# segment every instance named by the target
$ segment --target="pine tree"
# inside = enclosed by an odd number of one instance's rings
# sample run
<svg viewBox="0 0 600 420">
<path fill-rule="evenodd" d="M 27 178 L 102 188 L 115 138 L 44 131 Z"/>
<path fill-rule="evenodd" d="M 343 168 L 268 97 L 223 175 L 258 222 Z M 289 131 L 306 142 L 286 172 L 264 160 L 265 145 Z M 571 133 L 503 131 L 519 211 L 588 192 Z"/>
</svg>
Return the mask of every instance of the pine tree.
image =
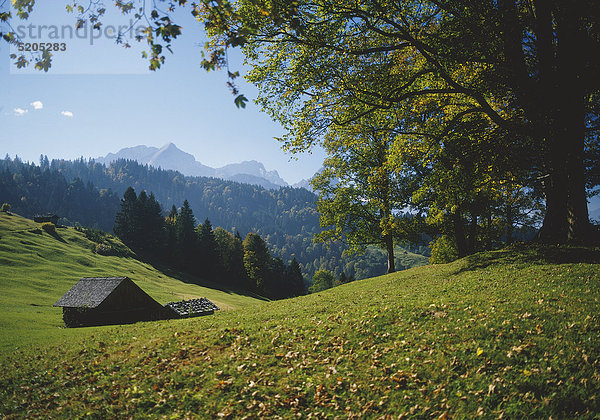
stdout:
<svg viewBox="0 0 600 420">
<path fill-rule="evenodd" d="M 177 218 L 175 226 L 176 228 L 177 250 L 178 261 L 179 261 L 183 269 L 189 271 L 193 266 L 194 259 L 197 251 L 197 236 L 194 228 L 195 226 L 195 218 L 187 200 L 185 200 Z"/>
<path fill-rule="evenodd" d="M 121 210 L 117 213 L 113 230 L 118 237 L 123 241 L 123 243 L 131 247 L 135 245 L 135 241 L 139 230 L 138 219 L 136 218 L 137 204 L 137 196 L 133 188 L 129 187 L 125 192 L 122 200 L 121 201 Z"/>
<path fill-rule="evenodd" d="M 141 229 L 139 246 L 151 255 L 161 255 L 164 245 L 163 227 L 164 223 L 162 215 L 162 209 L 152 192 L 148 197 L 143 190 L 138 197 L 138 217 L 140 217 L 140 223 Z"/>
<path fill-rule="evenodd" d="M 304 295 L 306 292 L 303 278 L 300 265 L 294 257 L 287 269 L 286 277 L 286 281 L 288 288 L 289 292 L 288 296 L 292 297 Z"/>
<path fill-rule="evenodd" d="M 246 285 L 239 282 L 244 276 L 243 257 L 243 248 L 240 241 L 233 235 L 222 228 L 219 227 L 214 230 L 214 234 L 217 245 L 220 260 L 222 264 L 223 272 L 220 276 L 220 278 L 225 285 L 232 286 L 236 285 L 244 287 Z M 236 249 L 236 245 L 239 241 L 239 249 Z"/>
<path fill-rule="evenodd" d="M 204 223 L 197 228 L 198 234 L 200 261 L 199 273 L 209 278 L 214 279 L 223 271 L 218 244 L 215 237 L 210 220 L 207 218 Z"/>
<path fill-rule="evenodd" d="M 269 274 L 264 289 L 264 294 L 268 297 L 274 299 L 280 299 L 290 296 L 286 276 L 287 267 L 281 258 L 272 258 L 269 269 Z"/>
<path fill-rule="evenodd" d="M 265 293 L 268 279 L 271 262 L 271 256 L 267 247 L 263 239 L 258 234 L 252 233 L 248 233 L 243 243 L 244 251 L 244 265 L 246 272 L 251 284 L 252 288 L 260 293 Z"/>
<path fill-rule="evenodd" d="M 175 262 L 174 258 L 176 254 L 177 243 L 176 228 L 176 222 L 178 215 L 175 205 L 173 205 L 169 214 L 166 218 L 164 223 L 165 235 L 164 235 L 166 243 L 165 244 L 165 258 L 171 262 Z"/>
</svg>

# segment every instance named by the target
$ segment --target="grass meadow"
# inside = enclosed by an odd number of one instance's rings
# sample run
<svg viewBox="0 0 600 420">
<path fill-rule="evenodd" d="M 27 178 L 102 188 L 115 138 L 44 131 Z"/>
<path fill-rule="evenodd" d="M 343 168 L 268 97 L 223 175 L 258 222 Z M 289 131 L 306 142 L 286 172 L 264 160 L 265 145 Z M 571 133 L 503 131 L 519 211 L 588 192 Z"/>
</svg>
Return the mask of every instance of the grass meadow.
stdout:
<svg viewBox="0 0 600 420">
<path fill-rule="evenodd" d="M 6 418 L 278 418 L 514 418 L 599 418 L 600 410 L 600 250 L 591 248 L 519 246 L 475 255 L 450 264 L 420 267 L 384 276 L 358 281 L 309 296 L 271 302 L 185 283 L 131 258 L 103 257 L 90 252 L 84 236 L 72 229 L 58 229 L 61 241 L 44 233 L 32 233 L 36 224 L 16 216 L 0 215 L 1 314 L 2 354 L 0 358 L 0 414 Z M 60 309 L 50 307 L 80 276 L 128 275 L 161 303 L 181 297 L 205 296 L 226 309 L 211 316 L 117 326 L 71 329 L 62 328 Z"/>
</svg>

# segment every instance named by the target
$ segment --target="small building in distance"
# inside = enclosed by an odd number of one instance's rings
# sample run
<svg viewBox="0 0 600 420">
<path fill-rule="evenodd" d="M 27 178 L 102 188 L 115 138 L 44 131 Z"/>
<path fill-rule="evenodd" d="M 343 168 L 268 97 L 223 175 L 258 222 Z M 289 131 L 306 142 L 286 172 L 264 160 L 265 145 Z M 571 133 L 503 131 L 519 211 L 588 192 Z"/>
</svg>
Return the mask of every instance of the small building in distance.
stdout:
<svg viewBox="0 0 600 420">
<path fill-rule="evenodd" d="M 127 277 L 105 277 L 101 278 L 82 278 L 62 297 L 53 306 L 63 307 L 63 316 L 66 326 L 71 327 L 121 324 L 172 318 L 170 311 L 157 302 Z"/>
<path fill-rule="evenodd" d="M 211 314 L 220 309 L 213 303 L 204 298 L 175 302 L 171 302 L 164 306 L 157 302 L 127 277 L 87 277 L 81 279 L 54 304 L 54 306 L 63 308 L 63 319 L 67 327 L 76 327 L 123 324 L 145 321 L 185 318 Z"/>
<path fill-rule="evenodd" d="M 48 222 L 52 223 L 56 226 L 58 224 L 59 216 L 55 214 L 50 214 L 46 215 L 38 215 L 34 216 L 34 222 L 41 223 L 48 223 Z"/>
</svg>

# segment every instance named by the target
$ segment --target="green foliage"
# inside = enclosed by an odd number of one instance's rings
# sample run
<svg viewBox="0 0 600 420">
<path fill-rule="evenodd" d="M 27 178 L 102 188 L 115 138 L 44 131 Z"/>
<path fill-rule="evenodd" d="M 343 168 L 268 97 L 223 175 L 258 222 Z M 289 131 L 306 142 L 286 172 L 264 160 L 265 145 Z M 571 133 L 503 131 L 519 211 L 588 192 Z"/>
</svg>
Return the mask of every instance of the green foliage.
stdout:
<svg viewBox="0 0 600 420">
<path fill-rule="evenodd" d="M 139 214 L 140 226 L 139 247 L 144 253 L 151 255 L 156 255 L 163 252 L 164 244 L 164 219 L 162 213 L 162 208 L 151 191 L 149 197 L 143 190 L 139 195 L 137 205 Z"/>
<path fill-rule="evenodd" d="M 67 180 L 64 174 L 58 171 L 56 163 L 45 166 L 45 158 L 40 166 L 24 163 L 17 159 L 9 159 L 0 160 L 0 192 L 3 199 L 12 204 L 12 211 L 27 217 L 32 217 L 37 214 L 52 213 L 59 214 L 66 224 L 78 222 L 82 225 L 110 231 L 113 226 L 115 215 L 119 208 L 119 197 L 109 188 L 96 188 L 89 179 L 84 180 L 76 174 Z"/>
<path fill-rule="evenodd" d="M 286 278 L 285 282 L 289 285 L 290 291 L 290 296 L 300 296 L 305 294 L 305 286 L 300 265 L 295 258 L 293 258 L 285 274 Z"/>
<path fill-rule="evenodd" d="M 53 223 L 49 222 L 44 222 L 46 223 L 42 223 L 41 228 L 46 232 L 52 235 L 55 235 L 56 233 L 56 227 Z"/>
<path fill-rule="evenodd" d="M 75 229 L 76 230 L 83 233 L 86 238 L 93 242 L 98 243 L 102 243 L 109 235 L 99 229 L 94 228 L 80 227 L 76 226 Z"/>
<path fill-rule="evenodd" d="M 128 246 L 134 246 L 137 244 L 140 230 L 140 221 L 138 217 L 137 195 L 132 187 L 129 187 L 125 192 L 122 200 L 121 201 L 121 209 L 117 214 L 115 220 L 115 224 L 113 229 L 116 235 Z"/>
<path fill-rule="evenodd" d="M 237 108 L 245 108 L 246 106 L 246 102 L 248 102 L 248 100 L 242 93 L 235 98 L 234 102 Z"/>
<path fill-rule="evenodd" d="M 243 241 L 243 264 L 245 271 L 244 279 L 247 279 L 251 290 L 254 290 L 263 296 L 273 299 L 281 299 L 305 294 L 303 280 L 299 265 L 294 258 L 288 267 L 281 258 L 273 258 L 270 253 L 264 240 L 257 234 L 253 233 L 249 233 Z"/>
<path fill-rule="evenodd" d="M 111 235 L 106 233 L 100 229 L 84 227 L 75 227 L 76 231 L 83 233 L 85 237 L 93 243 L 91 246 L 92 251 L 100 255 L 108 256 L 129 257 L 133 256 L 133 254 L 129 248 L 122 243 L 118 241 Z"/>
<path fill-rule="evenodd" d="M 199 259 L 200 269 L 210 278 L 217 278 L 218 276 L 222 276 L 225 269 L 219 250 L 219 245 L 216 239 L 216 235 L 208 218 L 203 223 L 197 227 L 198 244 L 200 257 Z"/>
<path fill-rule="evenodd" d="M 195 265 L 198 248 L 198 240 L 195 228 L 195 218 L 187 200 L 185 200 L 180 210 L 176 220 L 175 227 L 177 250 L 177 261 L 184 270 L 191 271 Z"/>
<path fill-rule="evenodd" d="M 8 203 L 3 203 L 1 207 L 0 208 L 0 212 L 9 213 L 11 210 L 11 205 Z"/>
<path fill-rule="evenodd" d="M 161 215 L 162 211 L 152 192 L 149 196 L 143 191 L 137 197 L 133 188 L 127 188 L 122 201 L 122 210 L 116 215 L 115 230 L 122 240 L 136 252 L 155 263 L 166 264 L 175 269 L 199 276 L 221 287 L 233 287 L 248 291 L 257 292 L 266 297 L 277 299 L 304 294 L 301 271 L 297 262 L 289 267 L 279 258 L 272 258 L 264 241 L 258 234 L 248 234 L 246 243 L 242 243 L 239 234 L 233 235 L 221 228 L 214 230 L 209 219 L 195 228 L 195 218 L 187 200 L 179 211 L 173 206 L 168 216 L 163 219 Z M 97 241 L 93 250 L 102 255 L 126 255 L 129 249 L 120 250 L 108 239 L 109 235 L 87 230 L 87 234 Z"/>
<path fill-rule="evenodd" d="M 121 204 L 121 209 L 117 214 L 115 220 L 114 232 L 130 247 L 146 255 L 158 255 L 162 254 L 164 243 L 164 223 L 161 207 L 152 192 L 149 197 L 144 190 L 137 196 L 133 188 L 129 187 L 125 192 Z"/>
<path fill-rule="evenodd" d="M 219 259 L 222 263 L 223 271 L 220 276 L 225 278 L 226 282 L 244 289 L 250 290 L 251 286 L 247 277 L 244 265 L 244 250 L 242 241 L 239 235 L 234 235 L 219 227 L 214 230 L 214 236 L 217 243 L 217 247 L 219 254 Z"/>
<path fill-rule="evenodd" d="M 254 233 L 249 233 L 246 237 L 243 242 L 244 255 L 243 256 L 244 265 L 247 275 L 251 282 L 253 288 L 260 293 L 264 293 L 267 292 L 267 284 L 272 257 L 263 239 L 258 235 Z"/>
<path fill-rule="evenodd" d="M 324 141 L 324 145 L 328 155 L 322 170 L 311 182 L 320 195 L 317 207 L 320 214 L 320 225 L 325 229 L 317 235 L 316 239 L 322 241 L 347 240 L 350 252 L 364 252 L 368 245 L 377 245 L 386 250 L 388 263 L 387 272 L 395 272 L 394 244 L 400 241 L 405 243 L 418 241 L 417 217 L 403 216 L 400 212 L 408 206 L 411 197 L 414 174 L 399 170 L 390 164 L 389 157 L 394 138 L 393 126 L 387 127 L 385 119 L 372 115 L 348 125 L 330 130 Z"/>
<path fill-rule="evenodd" d="M 121 13 L 126 14 L 132 13 L 131 27 L 141 28 L 136 31 L 136 42 L 146 41 L 149 51 L 143 51 L 143 57 L 149 60 L 149 70 L 158 70 L 166 59 L 162 50 L 167 50 L 172 53 L 171 42 L 182 34 L 182 28 L 172 21 L 169 14 L 174 11 L 174 2 L 165 10 L 155 8 L 146 10 L 146 5 L 136 6 L 134 1 L 127 1 L 117 0 L 114 5 Z M 88 24 L 92 30 L 101 30 L 103 24 L 102 19 L 106 12 L 105 4 L 98 2 L 86 3 L 76 0 L 65 7 L 67 13 L 77 13 L 75 27 L 79 29 Z M 28 19 L 35 5 L 35 0 L 16 0 L 12 2 L 18 19 Z M 32 56 L 36 69 L 47 72 L 52 64 L 52 55 L 48 50 L 44 50 L 41 54 Z M 122 44 L 126 47 L 131 47 L 125 40 L 127 36 L 127 29 L 119 27 L 119 31 L 116 35 L 116 44 Z M 18 68 L 26 67 L 31 62 L 22 55 L 11 54 Z M 5 34 L 0 33 L 7 42 L 15 43 L 13 31 Z M 8 13 L 0 13 L 0 21 L 10 23 L 12 15 Z M 178 1 L 179 6 L 183 6 L 186 1 Z"/>
<path fill-rule="evenodd" d="M 432 178 L 415 195 L 430 199 L 414 203 L 429 210 L 432 218 L 453 214 L 457 220 L 455 233 L 459 255 L 476 251 L 478 238 L 465 238 L 458 219 L 488 217 L 497 210 L 499 185 L 508 182 L 511 188 L 543 191 L 549 206 L 539 238 L 552 243 L 599 240 L 587 217 L 586 190 L 597 186 L 598 140 L 597 131 L 600 60 L 588 52 L 598 46 L 600 5 L 592 0 L 531 5 L 516 1 L 482 3 L 469 1 L 382 2 L 350 5 L 326 1 L 268 2 L 251 0 L 190 3 L 192 15 L 203 24 L 209 37 L 201 64 L 206 70 L 227 69 L 228 85 L 234 96 L 235 106 L 244 108 L 247 100 L 234 83 L 240 72 L 229 70 L 227 48 L 241 46 L 252 69 L 248 79 L 259 86 L 258 103 L 289 131 L 282 139 L 285 149 L 295 152 L 309 149 L 329 134 L 371 115 L 380 115 L 379 128 L 391 129 L 396 138 L 397 170 L 412 166 L 412 174 Z M 176 5 L 185 6 L 187 1 L 174 2 L 166 9 L 135 7 L 133 2 L 118 1 L 115 7 L 147 25 L 137 41 L 146 40 L 149 50 L 143 53 L 153 71 L 161 67 L 173 40 L 181 34 L 181 28 L 171 20 Z M 83 7 L 77 0 L 67 10 L 78 10 L 78 27 L 88 21 L 97 30 L 105 7 L 97 1 Z M 18 18 L 27 19 L 35 1 L 13 1 Z M 52 59 L 46 50 L 34 60 L 36 68 L 47 71 Z M 30 61 L 12 54 L 19 68 L 27 65 Z M 434 189 L 436 185 L 456 183 L 459 188 Z M 489 242 L 492 223 L 488 223 L 484 241 Z M 1 34 L 9 42 L 15 42 L 13 33 Z M 0 20 L 10 22 L 11 14 L 2 14 Z M 470 161 L 469 154 L 488 164 L 479 167 L 480 160 Z M 458 156 L 459 164 L 450 165 Z"/>
<path fill-rule="evenodd" d="M 312 279 L 313 284 L 308 289 L 309 293 L 315 293 L 323 291 L 332 288 L 334 285 L 335 278 L 334 274 L 328 271 L 324 270 L 320 270 L 315 273 Z"/>
<path fill-rule="evenodd" d="M 455 239 L 448 235 L 441 235 L 430 244 L 431 250 L 431 256 L 429 260 L 431 264 L 441 264 L 448 263 L 454 261 L 458 258 L 458 253 L 456 244 Z"/>
<path fill-rule="evenodd" d="M 259 187 L 211 178 L 185 177 L 179 173 L 147 167 L 136 162 L 123 160 L 111 163 L 108 167 L 81 159 L 74 161 L 53 160 L 39 167 L 14 160 L 0 160 L 0 191 L 3 199 L 12 202 L 14 211 L 28 217 L 49 212 L 60 214 L 66 224 L 76 223 L 110 232 L 115 224 L 115 214 L 120 210 L 118 193 L 123 195 L 130 185 L 136 185 L 139 190 L 152 191 L 163 208 L 172 209 L 174 203 L 179 207 L 188 196 L 193 213 L 209 219 L 214 226 L 219 226 L 230 232 L 257 232 L 263 237 L 273 256 L 281 258 L 286 262 L 295 257 L 300 265 L 304 276 L 309 279 L 319 269 L 329 270 L 339 275 L 343 270 L 359 279 L 385 273 L 386 255 L 369 246 L 365 255 L 344 255 L 347 246 L 340 242 L 326 244 L 313 242 L 313 236 L 320 232 L 319 219 L 315 203 L 317 196 L 305 189 L 289 188 L 266 190 Z M 175 218 L 168 215 L 170 221 L 165 226 L 166 248 L 161 251 L 171 261 L 175 261 Z M 412 246 L 406 249 L 425 256 L 428 251 L 427 246 Z M 426 258 L 413 255 L 415 264 L 421 264 Z M 132 230 L 133 224 L 128 223 L 125 230 Z M 414 266 L 403 261 L 404 268 Z"/>
<path fill-rule="evenodd" d="M 383 2 L 359 4 L 321 1 L 277 4 L 246 0 L 207 4 L 197 12 L 206 25 L 211 40 L 206 47 L 218 52 L 241 41 L 252 69 L 248 78 L 259 87 L 258 103 L 288 130 L 282 139 L 285 149 L 293 152 L 307 150 L 345 127 L 357 125 L 369 129 L 364 117 L 378 116 L 377 128 L 389 130 L 395 144 L 388 155 L 394 162 L 391 167 L 414 174 L 424 181 L 413 190 L 418 208 L 429 211 L 431 218 L 455 215 L 455 233 L 459 255 L 477 251 L 479 241 L 489 242 L 493 223 L 487 223 L 485 235 L 462 233 L 460 219 L 493 219 L 510 199 L 500 190 L 525 188 L 529 194 L 544 192 L 552 209 L 546 212 L 540 238 L 552 242 L 590 239 L 592 230 L 586 216 L 585 191 L 594 177 L 591 161 L 597 158 L 598 81 L 599 60 L 591 57 L 579 45 L 597 45 L 599 5 L 591 0 L 572 3 L 526 5 L 517 1 L 483 3 L 468 1 Z M 537 202 L 522 211 L 536 209 Z M 231 8 L 224 14 L 219 11 L 224 7 Z M 514 221 L 506 216 L 507 226 Z"/>
</svg>

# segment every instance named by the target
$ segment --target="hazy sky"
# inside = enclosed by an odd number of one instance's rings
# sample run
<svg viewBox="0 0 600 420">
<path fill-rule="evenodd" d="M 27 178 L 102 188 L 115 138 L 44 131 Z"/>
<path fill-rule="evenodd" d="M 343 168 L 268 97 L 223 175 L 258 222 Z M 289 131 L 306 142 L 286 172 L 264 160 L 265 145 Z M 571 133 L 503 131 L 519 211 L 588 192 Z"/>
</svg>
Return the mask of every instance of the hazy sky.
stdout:
<svg viewBox="0 0 600 420">
<path fill-rule="evenodd" d="M 101 38 L 92 39 L 86 30 L 71 34 L 76 17 L 66 13 L 63 1 L 37 0 L 34 14 L 26 21 L 12 21 L 13 28 L 23 36 L 22 41 L 34 43 L 41 41 L 64 44 L 66 51 L 55 52 L 52 68 L 46 73 L 31 69 L 23 71 L 10 64 L 8 44 L 0 42 L 0 122 L 1 126 L 0 141 L 2 157 L 7 153 L 13 157 L 17 154 L 23 159 L 37 162 L 41 153 L 53 158 L 99 157 L 123 148 L 142 144 L 159 147 L 169 142 L 192 154 L 203 164 L 215 167 L 244 160 L 259 160 L 270 170 L 276 169 L 286 181 L 293 183 L 311 176 L 322 166 L 323 152 L 319 150 L 299 156 L 297 161 L 280 149 L 280 145 L 274 138 L 283 134 L 283 129 L 250 102 L 246 109 L 237 109 L 225 84 L 227 78 L 223 72 L 207 73 L 200 68 L 201 48 L 205 41 L 200 25 L 186 11 L 178 13 L 176 22 L 183 26 L 183 36 L 173 42 L 173 54 L 168 53 L 164 67 L 155 72 L 147 70 L 148 62 L 140 57 L 143 46 L 127 38 L 133 48 L 126 49 L 114 43 L 109 26 L 129 25 L 130 17 L 121 18 L 110 1 L 106 3 L 109 14 L 103 19 L 104 29 Z M 250 100 L 257 95 L 253 86 L 240 82 L 241 90 Z M 235 69 L 242 69 L 242 57 L 234 52 L 231 56 Z"/>
</svg>

